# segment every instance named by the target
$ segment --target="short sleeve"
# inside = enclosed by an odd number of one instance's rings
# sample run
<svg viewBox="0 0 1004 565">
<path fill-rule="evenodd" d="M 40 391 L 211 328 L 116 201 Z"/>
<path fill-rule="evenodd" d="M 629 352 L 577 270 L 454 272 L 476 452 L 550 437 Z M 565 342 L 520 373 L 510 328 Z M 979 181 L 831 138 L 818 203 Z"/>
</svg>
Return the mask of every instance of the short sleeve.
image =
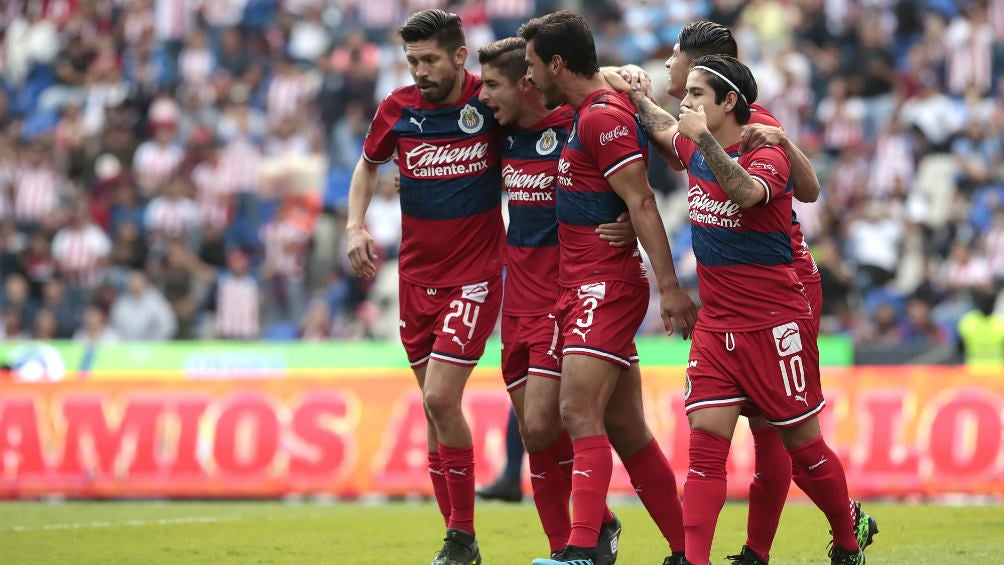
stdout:
<svg viewBox="0 0 1004 565">
<path fill-rule="evenodd" d="M 790 163 L 785 153 L 779 147 L 767 146 L 758 149 L 749 154 L 745 169 L 753 179 L 765 187 L 767 196 L 762 204 L 766 204 L 776 197 L 785 193 L 789 190 L 790 169 Z"/>
<path fill-rule="evenodd" d="M 391 93 L 381 102 L 371 123 L 364 142 L 363 151 L 363 157 L 368 161 L 375 163 L 384 163 L 392 159 L 397 145 L 397 135 L 391 130 L 401 115 L 401 105 L 395 93 Z"/>
<path fill-rule="evenodd" d="M 637 124 L 633 116 L 619 109 L 609 106 L 605 108 L 590 111 L 584 119 L 580 118 L 578 134 L 585 152 L 593 158 L 604 177 L 609 177 L 629 164 L 637 161 L 644 163 L 644 155 L 639 142 L 639 134 Z"/>
<path fill-rule="evenodd" d="M 690 170 L 690 162 L 696 150 L 696 145 L 688 138 L 687 138 L 678 131 L 673 135 L 673 145 L 680 160 L 686 169 Z"/>
</svg>

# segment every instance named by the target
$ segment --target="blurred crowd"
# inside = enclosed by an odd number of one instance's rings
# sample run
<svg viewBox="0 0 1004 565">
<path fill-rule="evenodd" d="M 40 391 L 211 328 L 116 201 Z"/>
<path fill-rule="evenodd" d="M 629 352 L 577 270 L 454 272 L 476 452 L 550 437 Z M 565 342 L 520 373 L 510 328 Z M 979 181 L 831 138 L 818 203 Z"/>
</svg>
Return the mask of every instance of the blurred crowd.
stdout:
<svg viewBox="0 0 1004 565">
<path fill-rule="evenodd" d="M 818 203 L 795 205 L 807 239 L 824 277 L 823 332 L 848 334 L 866 344 L 953 344 L 957 320 L 976 303 L 996 300 L 999 313 L 1004 303 L 1004 0 L 459 0 L 6 0 L 0 17 L 0 338 L 71 338 L 85 341 L 191 339 L 394 339 L 397 330 L 396 259 L 400 238 L 400 209 L 391 168 L 386 169 L 366 219 L 379 248 L 380 272 L 372 282 L 356 279 L 346 261 L 342 238 L 349 181 L 371 116 L 386 93 L 411 81 L 395 29 L 419 8 L 444 7 L 462 15 L 471 51 L 469 68 L 477 72 L 476 47 L 511 34 L 532 16 L 562 7 L 581 11 L 592 21 L 602 64 L 638 63 L 652 72 L 657 96 L 670 109 L 677 103 L 662 93 L 666 74 L 662 66 L 683 24 L 696 18 L 717 21 L 735 30 L 741 58 L 755 70 L 761 99 L 815 163 L 823 189 Z M 697 284 L 686 219 L 686 178 L 653 158 L 651 172 L 684 283 Z M 662 325 L 654 314 L 644 327 L 655 334 Z"/>
</svg>

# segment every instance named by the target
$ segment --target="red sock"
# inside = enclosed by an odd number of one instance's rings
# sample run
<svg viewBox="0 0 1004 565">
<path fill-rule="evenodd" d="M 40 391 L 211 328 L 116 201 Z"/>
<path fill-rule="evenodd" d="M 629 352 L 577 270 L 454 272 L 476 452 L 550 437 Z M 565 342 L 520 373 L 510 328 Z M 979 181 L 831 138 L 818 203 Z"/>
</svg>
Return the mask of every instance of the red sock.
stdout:
<svg viewBox="0 0 1004 565">
<path fill-rule="evenodd" d="M 474 454 L 473 447 L 449 447 L 439 443 L 439 449 L 442 465 L 449 491 L 449 496 L 451 504 L 451 513 L 447 528 L 458 529 L 468 533 L 474 534 L 474 508 L 475 490 L 474 467 Z"/>
<path fill-rule="evenodd" d="M 550 449 L 553 453 L 556 460 L 561 468 L 570 488 L 572 481 L 572 471 L 574 460 L 574 451 L 571 439 L 569 433 L 565 429 Z M 605 506 L 602 524 L 607 524 L 615 518 L 608 506 Z"/>
<path fill-rule="evenodd" d="M 853 518 L 844 470 L 838 456 L 828 447 L 821 435 L 806 444 L 788 451 L 793 464 L 793 478 L 796 483 L 825 514 L 832 530 L 834 544 L 848 551 L 858 551 L 858 544 L 854 531 Z"/>
<path fill-rule="evenodd" d="M 566 545 L 571 529 L 569 510 L 570 484 L 565 478 L 556 458 L 550 448 L 544 451 L 529 454 L 530 479 L 533 490 L 534 500 L 544 532 L 548 539 L 551 553 L 561 549 Z"/>
<path fill-rule="evenodd" d="M 575 459 L 575 451 L 571 446 L 571 438 L 565 430 L 549 450 L 554 456 L 554 461 L 558 462 L 562 475 L 568 483 L 568 488 L 571 489 L 571 469 Z M 608 506 L 603 506 L 603 524 L 608 524 L 613 518 L 613 514 Z"/>
<path fill-rule="evenodd" d="M 726 463 L 731 443 L 729 439 L 695 428 L 690 434 L 690 443 L 689 447 L 690 465 L 684 489 L 684 502 L 683 521 L 686 537 L 685 548 L 687 560 L 693 564 L 709 564 L 712 542 L 718 518 L 726 498 Z"/>
<path fill-rule="evenodd" d="M 639 451 L 622 462 L 630 477 L 632 485 L 646 509 L 657 525 L 673 551 L 683 551 L 685 544 L 685 536 L 682 524 L 683 510 L 679 496 L 673 471 L 655 438 Z"/>
<path fill-rule="evenodd" d="M 604 435 L 580 438 L 573 442 L 574 454 L 574 467 L 572 473 L 572 528 L 567 545 L 592 548 L 597 545 L 599 530 L 603 521 L 606 498 L 612 474 L 612 457 L 608 438 Z"/>
<path fill-rule="evenodd" d="M 773 426 L 751 429 L 754 441 L 755 455 L 754 477 L 749 490 L 749 504 L 746 545 L 764 560 L 769 560 L 769 555 L 792 478 L 791 463 L 780 436 Z"/>
<path fill-rule="evenodd" d="M 565 430 L 561 434 L 547 451 L 551 454 L 561 470 L 561 473 L 571 489 L 572 471 L 574 460 L 574 451 L 569 433 Z"/>
<path fill-rule="evenodd" d="M 444 518 L 444 522 L 448 527 L 451 510 L 450 497 L 445 475 L 442 468 L 441 458 L 438 452 L 428 452 L 428 469 L 432 481 L 435 499 Z"/>
</svg>

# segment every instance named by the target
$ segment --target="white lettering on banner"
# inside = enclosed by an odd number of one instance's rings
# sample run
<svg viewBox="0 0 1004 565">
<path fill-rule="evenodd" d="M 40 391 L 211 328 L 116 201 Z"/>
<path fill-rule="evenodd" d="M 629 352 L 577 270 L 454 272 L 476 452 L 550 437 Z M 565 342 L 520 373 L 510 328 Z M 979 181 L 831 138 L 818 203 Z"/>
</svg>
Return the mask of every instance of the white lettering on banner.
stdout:
<svg viewBox="0 0 1004 565">
<path fill-rule="evenodd" d="M 604 146 L 608 143 L 618 138 L 627 136 L 629 132 L 627 126 L 620 125 L 609 131 L 600 134 L 599 140 L 600 144 Z"/>
<path fill-rule="evenodd" d="M 730 200 L 717 200 L 703 190 L 700 186 L 695 184 L 688 190 L 689 210 L 690 220 L 696 223 L 731 228 L 740 228 L 742 215 L 740 206 Z"/>
<path fill-rule="evenodd" d="M 504 184 L 507 189 L 548 189 L 553 183 L 554 179 L 554 175 L 548 175 L 542 172 L 535 175 L 525 173 L 523 169 L 514 169 L 511 165 L 507 164 L 503 169 L 503 173 Z"/>
</svg>

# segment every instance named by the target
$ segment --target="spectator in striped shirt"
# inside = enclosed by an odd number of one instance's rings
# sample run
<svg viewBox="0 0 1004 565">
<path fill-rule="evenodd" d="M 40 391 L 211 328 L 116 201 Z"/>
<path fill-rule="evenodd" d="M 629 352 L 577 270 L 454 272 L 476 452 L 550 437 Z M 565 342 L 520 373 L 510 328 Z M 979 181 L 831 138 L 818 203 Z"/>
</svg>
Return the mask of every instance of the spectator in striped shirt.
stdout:
<svg viewBox="0 0 1004 565">
<path fill-rule="evenodd" d="M 261 228 L 259 237 L 264 247 L 265 255 L 262 267 L 262 279 L 267 282 L 266 290 L 268 298 L 266 314 L 270 321 L 297 321 L 301 315 L 305 299 L 305 262 L 311 237 L 311 233 L 305 215 L 298 214 L 294 200 L 287 198 L 278 217 Z"/>
<path fill-rule="evenodd" d="M 215 337 L 221 339 L 240 339 L 247 340 L 259 338 L 261 322 L 260 316 L 261 294 L 259 281 L 253 272 L 249 258 L 243 251 L 235 250 L 227 254 L 227 268 L 217 278 L 209 297 L 209 303 L 215 312 L 214 333 Z"/>
<path fill-rule="evenodd" d="M 75 291 L 85 292 L 93 289 L 102 281 L 111 250 L 111 242 L 107 235 L 97 226 L 93 224 L 86 209 L 69 214 L 66 226 L 57 232 L 53 241 L 52 252 L 59 272 L 66 281 L 69 288 Z"/>
<path fill-rule="evenodd" d="M 167 238 L 179 236 L 190 238 L 196 234 L 200 225 L 198 205 L 188 196 L 191 192 L 190 182 L 186 177 L 176 176 L 171 180 L 165 193 L 151 201 L 146 210 L 144 221 L 148 234 L 151 251 L 159 256 L 166 250 Z"/>
<path fill-rule="evenodd" d="M 41 142 L 33 141 L 23 146 L 20 162 L 15 170 L 13 180 L 14 214 L 20 229 L 30 232 L 37 230 L 58 207 L 60 191 L 63 180 L 61 175 L 57 173 Z"/>
</svg>

